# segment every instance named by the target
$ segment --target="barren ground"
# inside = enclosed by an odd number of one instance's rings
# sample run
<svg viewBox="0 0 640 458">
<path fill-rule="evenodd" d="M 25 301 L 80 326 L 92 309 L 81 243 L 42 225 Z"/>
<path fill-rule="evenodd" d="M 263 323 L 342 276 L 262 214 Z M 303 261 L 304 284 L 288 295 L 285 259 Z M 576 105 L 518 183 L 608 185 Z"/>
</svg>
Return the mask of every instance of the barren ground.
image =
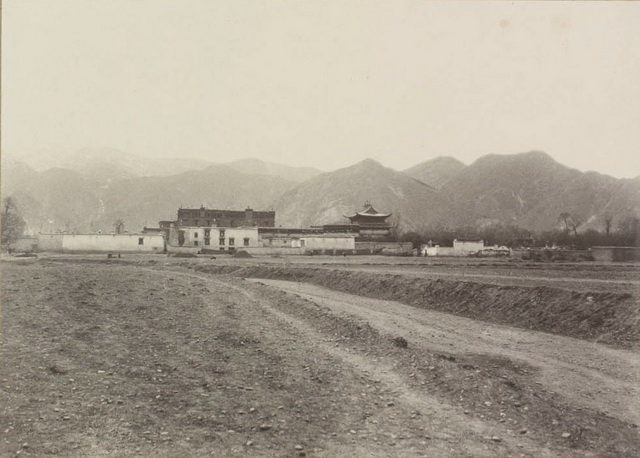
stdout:
<svg viewBox="0 0 640 458">
<path fill-rule="evenodd" d="M 0 386 L 0 456 L 37 454 L 244 455 L 248 454 L 309 455 L 585 455 L 636 456 L 640 450 L 638 390 L 640 383 L 640 359 L 636 351 L 546 333 L 492 324 L 394 302 L 361 297 L 300 282 L 252 280 L 191 270 L 212 260 L 179 261 L 160 257 L 139 257 L 130 262 L 111 262 L 99 257 L 16 260 L 2 263 L 2 362 Z M 561 287 L 587 289 L 585 279 L 620 281 L 621 288 L 635 295 L 633 271 L 624 265 L 606 270 L 589 263 L 583 268 L 567 269 L 569 281 Z M 530 272 L 532 277 L 560 278 L 545 266 L 467 265 L 431 267 L 436 272 L 474 273 L 489 278 Z M 377 268 L 411 273 L 428 267 L 389 265 Z M 214 260 L 220 264 L 257 265 L 263 260 Z M 376 267 L 351 265 L 352 259 L 338 268 L 364 270 Z M 316 264 L 339 264 L 335 258 L 316 260 Z"/>
</svg>

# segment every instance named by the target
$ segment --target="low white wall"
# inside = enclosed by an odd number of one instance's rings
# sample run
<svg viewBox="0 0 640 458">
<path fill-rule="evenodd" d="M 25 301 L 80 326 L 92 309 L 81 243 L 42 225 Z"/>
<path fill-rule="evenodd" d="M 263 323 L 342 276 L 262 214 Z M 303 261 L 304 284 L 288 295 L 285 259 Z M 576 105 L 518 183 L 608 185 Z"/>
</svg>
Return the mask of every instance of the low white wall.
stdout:
<svg viewBox="0 0 640 458">
<path fill-rule="evenodd" d="M 35 237 L 21 237 L 6 245 L 12 252 L 34 252 L 38 250 L 38 239 Z"/>
<path fill-rule="evenodd" d="M 165 250 L 164 235 L 154 234 L 80 234 L 76 235 L 70 234 L 64 234 L 62 237 L 62 251 L 69 251 L 120 252 L 161 252 Z"/>
<path fill-rule="evenodd" d="M 426 247 L 426 256 L 465 256 L 465 254 L 461 252 L 456 250 L 452 247 Z"/>
<path fill-rule="evenodd" d="M 454 250 L 464 255 L 474 253 L 476 253 L 484 248 L 484 241 L 463 241 L 453 240 L 453 246 Z"/>
<path fill-rule="evenodd" d="M 62 242 L 64 234 L 37 234 L 38 244 L 38 251 L 42 251 L 45 252 L 49 251 L 53 252 L 62 251 Z"/>
<path fill-rule="evenodd" d="M 301 237 L 300 240 L 302 246 L 308 250 L 355 250 L 355 237 L 312 237 Z"/>
<path fill-rule="evenodd" d="M 355 248 L 359 254 L 364 254 L 368 252 L 367 254 L 376 254 L 399 255 L 410 255 L 413 251 L 413 244 L 410 242 L 387 242 L 365 241 L 355 242 Z"/>
</svg>

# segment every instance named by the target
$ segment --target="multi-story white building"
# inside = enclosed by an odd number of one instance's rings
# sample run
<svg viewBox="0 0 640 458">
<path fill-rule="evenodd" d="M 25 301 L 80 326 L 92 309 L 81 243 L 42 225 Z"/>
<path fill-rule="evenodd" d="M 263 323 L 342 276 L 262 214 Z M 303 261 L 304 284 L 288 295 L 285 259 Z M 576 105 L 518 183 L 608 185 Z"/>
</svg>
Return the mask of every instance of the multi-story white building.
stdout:
<svg viewBox="0 0 640 458">
<path fill-rule="evenodd" d="M 181 227 L 177 238 L 179 247 L 224 251 L 234 251 L 239 249 L 255 247 L 259 246 L 258 233 L 257 227 L 237 227 L 233 228 L 215 227 Z"/>
</svg>

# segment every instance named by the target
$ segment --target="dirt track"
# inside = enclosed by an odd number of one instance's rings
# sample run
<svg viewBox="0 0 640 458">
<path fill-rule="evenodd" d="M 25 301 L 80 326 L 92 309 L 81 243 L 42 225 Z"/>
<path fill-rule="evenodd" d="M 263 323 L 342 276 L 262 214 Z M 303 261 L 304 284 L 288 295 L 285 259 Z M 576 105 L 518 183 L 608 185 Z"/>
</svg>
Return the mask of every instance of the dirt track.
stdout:
<svg viewBox="0 0 640 458">
<path fill-rule="evenodd" d="M 377 300 L 344 293 L 309 284 L 275 280 L 260 279 L 253 281 L 280 289 L 328 308 L 336 313 L 350 315 L 362 320 L 366 320 L 374 327 L 390 335 L 405 336 L 412 346 L 432 351 L 443 351 L 458 354 L 478 354 L 505 357 L 524 365 L 530 365 L 538 369 L 545 388 L 559 392 L 573 403 L 596 409 L 625 421 L 640 423 L 640 356 L 635 351 L 619 350 L 581 340 L 510 327 L 489 324 L 434 311 L 419 309 L 396 302 Z"/>
<path fill-rule="evenodd" d="M 0 386 L 0 455 L 135 453 L 145 455 L 245 454 L 394 455 L 550 455 L 585 454 L 635 455 L 639 447 L 636 410 L 632 405 L 638 380 L 638 358 L 632 353 L 572 339 L 490 325 L 410 307 L 324 291 L 319 299 L 317 286 L 281 283 L 265 286 L 236 278 L 195 273 L 177 267 L 161 268 L 109 264 L 27 262 L 2 265 L 3 347 L 2 380 Z M 408 348 L 396 345 L 393 338 L 406 337 Z"/>
</svg>

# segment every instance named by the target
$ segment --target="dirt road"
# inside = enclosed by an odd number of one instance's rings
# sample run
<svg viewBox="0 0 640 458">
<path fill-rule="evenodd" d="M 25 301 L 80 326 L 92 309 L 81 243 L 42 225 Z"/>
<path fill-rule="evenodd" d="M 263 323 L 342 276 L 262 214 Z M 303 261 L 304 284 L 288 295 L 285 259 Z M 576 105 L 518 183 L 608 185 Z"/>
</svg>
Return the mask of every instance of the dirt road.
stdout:
<svg viewBox="0 0 640 458">
<path fill-rule="evenodd" d="M 0 382 L 0 456 L 56 454 L 224 455 L 269 454 L 289 455 L 552 455 L 585 454 L 633 455 L 639 448 L 637 421 L 630 404 L 639 361 L 632 354 L 583 343 L 594 359 L 578 357 L 580 343 L 567 340 L 568 353 L 549 348 L 560 344 L 535 333 L 511 334 L 510 329 L 479 325 L 486 332 L 466 338 L 461 322 L 442 320 L 436 325 L 420 311 L 403 306 L 317 291 L 317 287 L 282 284 L 268 286 L 235 278 L 194 273 L 178 267 L 144 267 L 105 263 L 36 262 L 2 264 L 2 378 Z M 570 385 L 600 383 L 603 394 L 587 387 L 578 394 L 567 393 Z M 622 403 L 619 411 L 607 407 L 608 401 Z"/>
<path fill-rule="evenodd" d="M 408 306 L 398 302 L 378 300 L 347 294 L 310 284 L 275 280 L 259 279 L 253 281 L 286 291 L 325 307 L 338 314 L 345 314 L 368 321 L 370 325 L 390 335 L 405 336 L 412 346 L 432 351 L 444 351 L 459 354 L 477 354 L 506 357 L 521 365 L 530 365 L 538 370 L 540 383 L 544 388 L 558 392 L 575 404 L 605 412 L 624 421 L 640 424 L 640 356 L 637 352 L 610 348 L 606 346 L 561 336 L 480 322 L 462 317 Z"/>
</svg>

